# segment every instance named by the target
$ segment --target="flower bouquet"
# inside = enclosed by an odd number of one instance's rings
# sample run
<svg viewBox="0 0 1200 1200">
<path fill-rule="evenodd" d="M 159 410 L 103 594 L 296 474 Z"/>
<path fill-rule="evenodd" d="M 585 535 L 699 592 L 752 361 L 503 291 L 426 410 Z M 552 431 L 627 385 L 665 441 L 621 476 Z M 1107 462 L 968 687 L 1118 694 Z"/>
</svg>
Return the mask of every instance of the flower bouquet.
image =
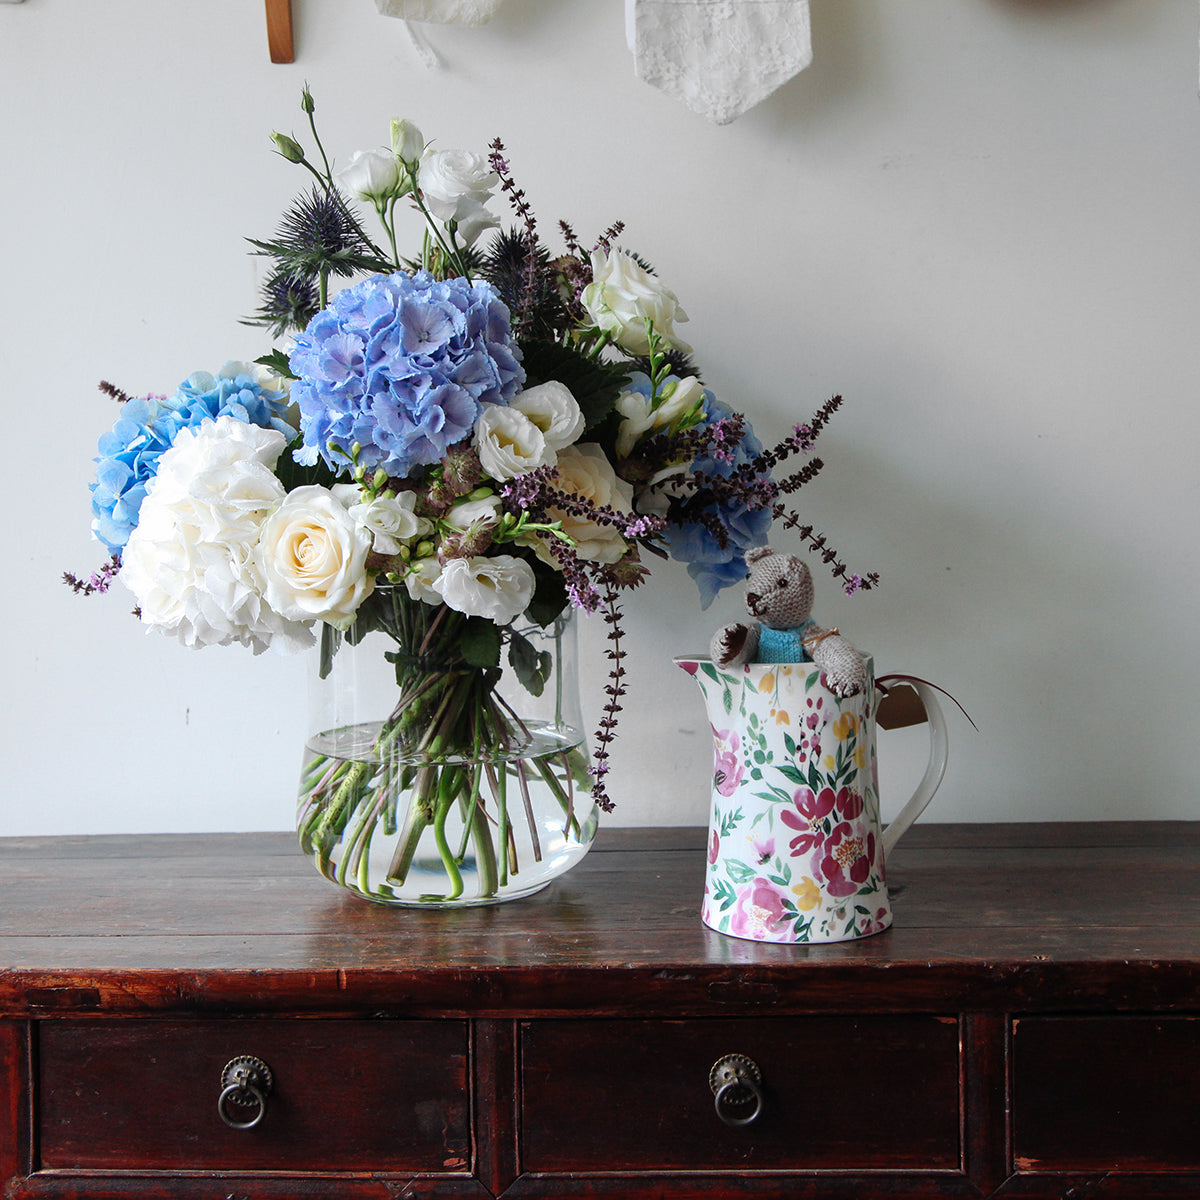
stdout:
<svg viewBox="0 0 1200 1200">
<path fill-rule="evenodd" d="M 92 492 L 93 534 L 112 554 L 92 578 L 65 577 L 78 592 L 103 592 L 116 577 L 135 594 L 140 621 L 191 646 L 240 643 L 254 650 L 318 648 L 318 675 L 332 698 L 310 740 L 302 775 L 297 828 L 302 846 L 326 876 L 376 901 L 433 904 L 488 902 L 530 892 L 581 856 L 594 834 L 597 808 L 611 808 L 604 781 L 624 689 L 619 596 L 645 580 L 647 554 L 684 561 L 706 606 L 721 588 L 745 578 L 745 555 L 778 519 L 820 552 L 849 592 L 874 581 L 853 576 L 786 501 L 821 470 L 811 445 L 841 401 L 836 396 L 777 446 L 764 451 L 744 417 L 721 404 L 703 383 L 677 328 L 687 315 L 645 260 L 617 245 L 619 222 L 586 247 L 563 221 L 559 253 L 550 249 L 496 139 L 486 155 L 432 147 L 409 121 L 392 121 L 390 147 L 357 153 L 335 174 L 319 138 L 308 91 L 302 98 L 314 149 L 275 133 L 277 151 L 312 177 L 271 238 L 251 243 L 268 264 L 261 306 L 249 321 L 269 329 L 277 347 L 255 362 L 192 375 L 171 395 L 132 397 L 109 383 L 100 385 L 122 408 L 101 442 Z M 589 763 L 568 664 L 572 610 L 600 612 L 608 624 L 610 677 Z M 363 656 L 388 678 L 378 711 L 366 720 L 355 702 L 367 685 L 342 667 Z M 398 250 L 397 217 L 401 206 L 418 211 L 424 235 L 409 258 Z M 777 480 L 775 467 L 796 455 L 803 465 Z M 511 208 L 513 227 L 501 231 L 496 202 Z M 374 211 L 381 234 L 369 234 L 364 215 Z"/>
</svg>

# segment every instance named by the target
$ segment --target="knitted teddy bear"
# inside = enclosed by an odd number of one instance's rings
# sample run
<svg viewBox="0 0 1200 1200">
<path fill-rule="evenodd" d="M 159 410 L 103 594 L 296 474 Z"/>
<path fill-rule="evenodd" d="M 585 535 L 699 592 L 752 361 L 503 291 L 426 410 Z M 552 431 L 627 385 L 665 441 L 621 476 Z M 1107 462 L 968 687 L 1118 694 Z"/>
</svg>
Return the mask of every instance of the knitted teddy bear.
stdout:
<svg viewBox="0 0 1200 1200">
<path fill-rule="evenodd" d="M 820 666 L 830 690 L 842 697 L 855 694 L 865 687 L 866 671 L 862 654 L 835 629 L 822 629 L 811 617 L 814 592 L 811 574 L 806 564 L 795 555 L 777 554 L 768 547 L 757 547 L 746 554 L 749 569 L 745 602 L 753 624 L 729 623 L 717 631 L 711 642 L 710 657 L 719 667 L 736 666 L 748 662 L 794 663 L 811 661 Z"/>
</svg>

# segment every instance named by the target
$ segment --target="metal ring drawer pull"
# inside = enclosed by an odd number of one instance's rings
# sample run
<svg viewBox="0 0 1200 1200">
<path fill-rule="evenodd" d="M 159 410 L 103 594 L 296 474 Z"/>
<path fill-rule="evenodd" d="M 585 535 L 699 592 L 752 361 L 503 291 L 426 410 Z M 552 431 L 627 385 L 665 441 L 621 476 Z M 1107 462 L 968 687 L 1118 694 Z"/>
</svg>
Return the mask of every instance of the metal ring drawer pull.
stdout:
<svg viewBox="0 0 1200 1200">
<path fill-rule="evenodd" d="M 273 1081 L 270 1069 L 262 1060 L 252 1056 L 240 1056 L 227 1063 L 222 1072 L 221 1081 L 222 1088 L 217 1103 L 218 1115 L 229 1128 L 241 1130 L 253 1128 L 261 1122 L 266 1114 L 268 1097 L 271 1091 Z M 229 1111 L 230 1104 L 243 1108 L 254 1109 L 252 1115 L 245 1119 L 232 1116 Z"/>
<path fill-rule="evenodd" d="M 758 1065 L 748 1057 L 738 1054 L 730 1054 L 719 1060 L 710 1070 L 709 1085 L 713 1093 L 716 1113 L 725 1124 L 736 1127 L 748 1125 L 755 1121 L 763 1111 L 764 1099 L 761 1089 L 762 1075 Z"/>
</svg>

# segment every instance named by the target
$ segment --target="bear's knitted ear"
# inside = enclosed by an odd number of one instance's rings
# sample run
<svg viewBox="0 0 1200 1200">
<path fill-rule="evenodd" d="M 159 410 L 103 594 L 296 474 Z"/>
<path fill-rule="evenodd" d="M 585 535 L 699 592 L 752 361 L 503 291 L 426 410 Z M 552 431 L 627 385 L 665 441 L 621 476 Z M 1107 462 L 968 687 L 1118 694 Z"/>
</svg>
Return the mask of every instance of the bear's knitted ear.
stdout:
<svg viewBox="0 0 1200 1200">
<path fill-rule="evenodd" d="M 758 546 L 747 550 L 745 554 L 745 560 L 749 566 L 772 554 L 775 552 L 768 546 Z"/>
</svg>

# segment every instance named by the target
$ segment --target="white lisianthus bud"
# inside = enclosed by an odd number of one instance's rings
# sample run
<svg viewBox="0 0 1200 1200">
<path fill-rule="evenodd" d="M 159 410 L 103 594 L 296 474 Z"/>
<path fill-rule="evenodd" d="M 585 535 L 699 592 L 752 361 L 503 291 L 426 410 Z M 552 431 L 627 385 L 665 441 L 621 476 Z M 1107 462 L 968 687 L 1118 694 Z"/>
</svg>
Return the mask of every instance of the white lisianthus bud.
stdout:
<svg viewBox="0 0 1200 1200">
<path fill-rule="evenodd" d="M 409 165 L 419 162 L 423 152 L 425 143 L 420 130 L 411 122 L 405 119 L 393 118 L 391 122 L 391 146 L 393 155 L 399 160 Z"/>
<path fill-rule="evenodd" d="M 649 320 L 665 345 L 690 353 L 691 347 L 674 333 L 674 323 L 688 320 L 674 293 L 638 264 L 627 251 L 615 251 L 608 255 L 598 249 L 592 253 L 593 282 L 582 292 L 581 302 L 596 326 L 610 335 L 617 344 L 633 355 L 646 355 L 650 349 L 646 325 Z"/>
<path fill-rule="evenodd" d="M 327 489 L 309 484 L 292 490 L 262 526 L 256 558 L 266 584 L 266 599 L 271 608 L 289 620 L 319 619 L 340 628 L 348 627 L 361 603 L 373 591 L 374 579 L 366 571 L 366 560 L 372 541 L 370 533 L 352 519 L 346 507 Z"/>
<path fill-rule="evenodd" d="M 585 424 L 584 416 L 570 390 L 560 382 L 550 381 L 518 393 L 510 406 L 526 416 L 541 430 L 551 450 L 558 451 L 574 443 L 583 432 Z"/>
<path fill-rule="evenodd" d="M 511 622 L 527 608 L 532 599 L 536 581 L 533 570 L 525 560 L 511 555 L 498 555 L 451 559 L 446 563 L 434 586 L 449 607 L 470 616 L 484 617 L 502 625 Z"/>
<path fill-rule="evenodd" d="M 426 149 L 420 161 L 419 185 L 426 204 L 435 217 L 444 222 L 455 221 L 461 223 L 470 218 L 475 218 L 499 181 L 485 156 L 466 151 Z"/>
<path fill-rule="evenodd" d="M 672 429 L 702 402 L 704 390 L 699 380 L 692 375 L 668 382 L 664 397 L 656 409 L 651 410 L 649 397 L 638 391 L 630 390 L 620 393 L 615 406 L 622 417 L 615 446 L 619 458 L 626 458 L 642 436 L 654 430 Z"/>
<path fill-rule="evenodd" d="M 488 404 L 475 423 L 475 445 L 484 471 L 494 480 L 507 481 L 545 465 L 553 465 L 556 452 L 548 445 L 545 435 L 528 416 L 514 408 Z"/>
<path fill-rule="evenodd" d="M 379 149 L 354 152 L 347 166 L 337 173 L 337 182 L 343 190 L 358 199 L 373 202 L 385 199 L 397 194 L 401 188 L 400 170 L 396 158 L 390 151 Z"/>
</svg>

